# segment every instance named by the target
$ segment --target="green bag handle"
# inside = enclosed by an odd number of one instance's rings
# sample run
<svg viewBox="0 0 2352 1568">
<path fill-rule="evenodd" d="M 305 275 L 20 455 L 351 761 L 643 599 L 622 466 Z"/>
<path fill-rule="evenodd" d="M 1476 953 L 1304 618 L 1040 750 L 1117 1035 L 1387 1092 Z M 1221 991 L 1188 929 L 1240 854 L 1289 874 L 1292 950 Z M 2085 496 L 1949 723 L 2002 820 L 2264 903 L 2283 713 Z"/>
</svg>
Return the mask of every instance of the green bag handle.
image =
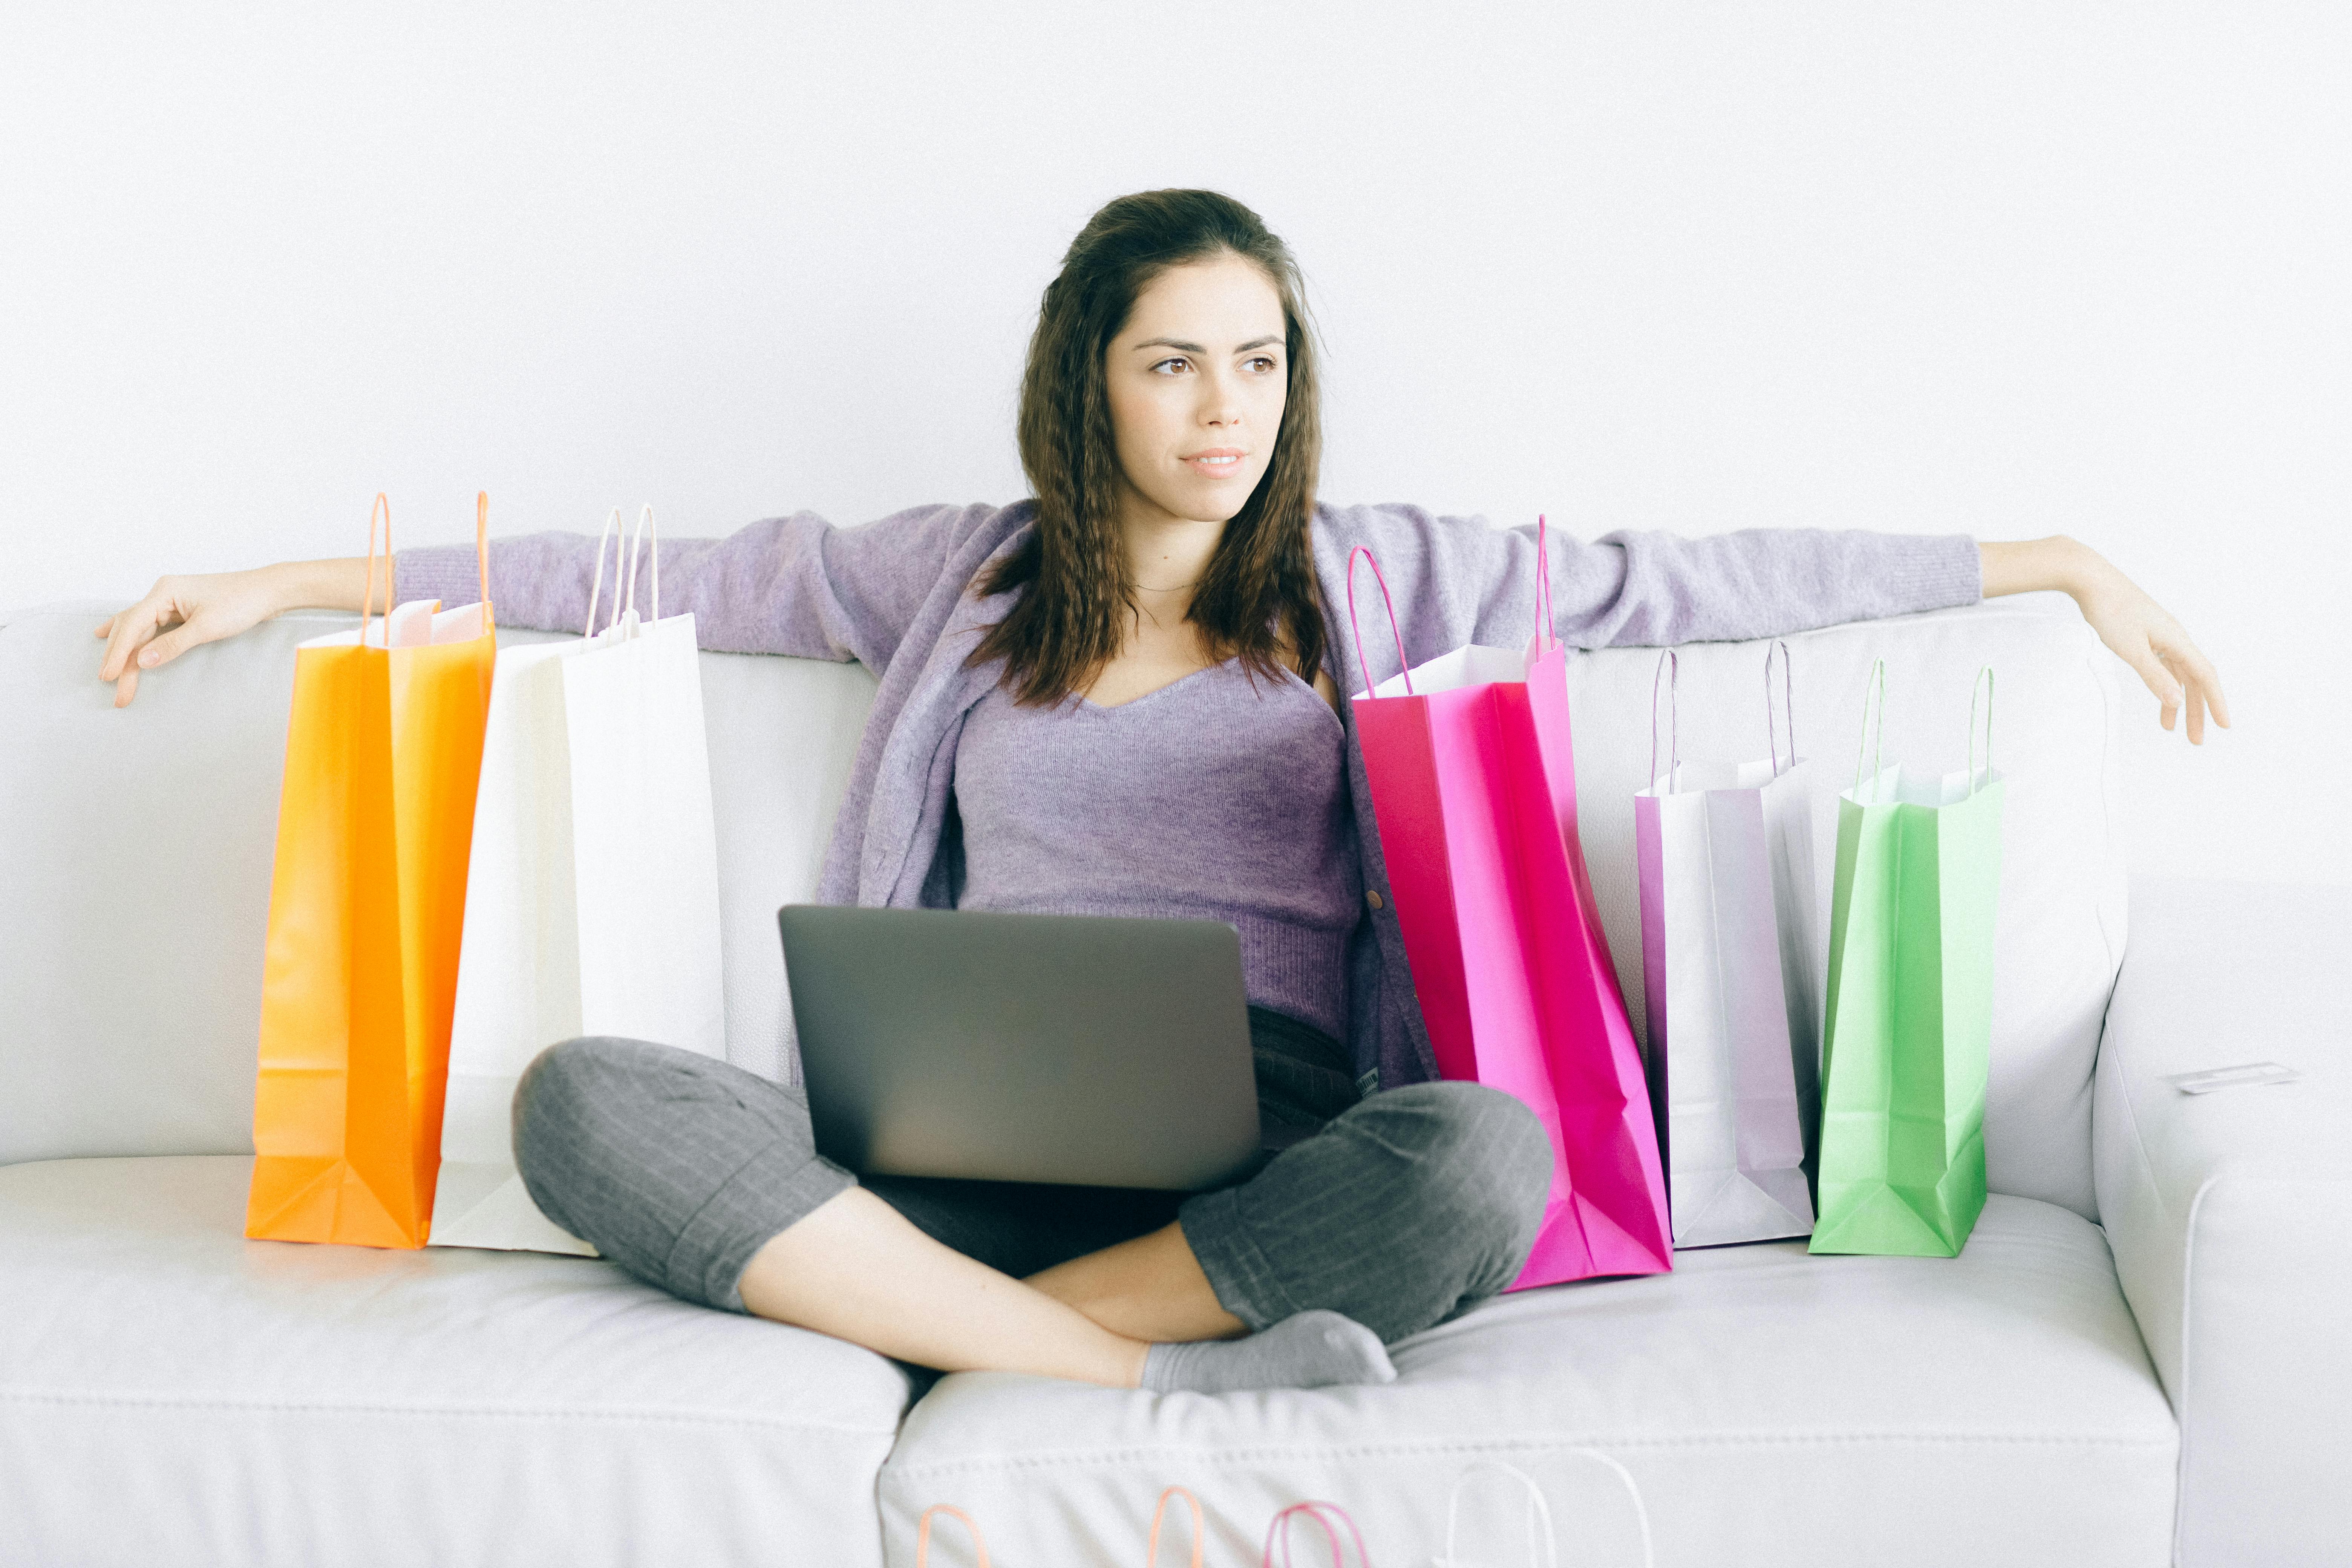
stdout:
<svg viewBox="0 0 2352 1568">
<path fill-rule="evenodd" d="M 1872 756 L 1871 776 L 1874 787 L 1874 798 L 1870 804 L 1875 804 L 1876 783 L 1881 772 L 1880 760 L 1882 752 L 1885 674 L 1884 658 L 1874 659 L 1865 690 L 1863 742 L 1858 746 L 1854 790 L 1858 793 L 1863 778 L 1863 756 L 1866 752 Z M 1875 696 L 1876 721 L 1873 727 L 1873 700 Z"/>
<path fill-rule="evenodd" d="M 1969 791 L 1972 795 L 1979 788 L 1975 755 L 1977 731 L 1976 720 L 1979 691 L 1982 694 L 1984 720 L 1985 773 L 1989 784 L 1991 768 L 1991 748 L 1994 684 L 1994 670 L 1990 665 L 1981 667 L 1972 690 L 1969 739 Z"/>
</svg>

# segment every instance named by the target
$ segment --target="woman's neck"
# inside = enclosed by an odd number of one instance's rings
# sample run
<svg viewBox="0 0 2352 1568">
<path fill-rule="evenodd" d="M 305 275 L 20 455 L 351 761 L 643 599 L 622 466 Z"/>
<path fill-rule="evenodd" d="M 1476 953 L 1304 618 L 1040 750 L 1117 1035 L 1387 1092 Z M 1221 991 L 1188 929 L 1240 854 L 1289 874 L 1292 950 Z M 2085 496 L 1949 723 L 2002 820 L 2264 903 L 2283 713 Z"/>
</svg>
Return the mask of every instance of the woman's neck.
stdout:
<svg viewBox="0 0 2352 1568">
<path fill-rule="evenodd" d="M 1225 527 L 1222 521 L 1181 519 L 1153 508 L 1158 516 L 1140 516 L 1131 508 L 1124 524 L 1128 575 L 1140 595 L 1151 601 L 1188 603 L 1192 588 L 1204 576 Z"/>
</svg>

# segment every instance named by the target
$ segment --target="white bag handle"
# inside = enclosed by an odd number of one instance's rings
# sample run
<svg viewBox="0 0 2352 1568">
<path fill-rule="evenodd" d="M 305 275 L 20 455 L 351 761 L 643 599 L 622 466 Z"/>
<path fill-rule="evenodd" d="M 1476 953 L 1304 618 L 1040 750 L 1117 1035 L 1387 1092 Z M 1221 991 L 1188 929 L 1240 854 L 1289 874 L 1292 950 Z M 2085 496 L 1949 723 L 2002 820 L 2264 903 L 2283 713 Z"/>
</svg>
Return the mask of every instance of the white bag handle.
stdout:
<svg viewBox="0 0 2352 1568">
<path fill-rule="evenodd" d="M 1544 1542 L 1543 1568 L 1559 1568 L 1557 1534 L 1545 1496 L 1530 1477 L 1516 1467 L 1496 1458 L 1476 1461 L 1458 1478 L 1450 1498 L 1444 1555 L 1433 1560 L 1434 1568 L 1473 1568 L 1456 1556 L 1458 1522 L 1463 1491 L 1471 1479 L 1484 1471 L 1497 1472 L 1520 1481 L 1528 1498 L 1528 1524 L 1531 1568 L 1536 1564 L 1538 1541 Z M 1639 1489 L 1629 1471 L 1615 1458 L 1594 1448 L 1568 1449 L 1569 1455 L 1589 1458 L 1612 1469 L 1625 1487 L 1633 1501 L 1641 1533 L 1643 1568 L 1654 1568 L 1654 1551 L 1646 1508 Z"/>
<path fill-rule="evenodd" d="M 636 528 L 632 531 L 629 551 L 627 605 L 629 611 L 634 612 L 638 560 L 637 553 L 640 542 L 644 542 L 651 561 L 651 613 L 648 620 L 659 621 L 658 551 L 657 524 L 651 503 L 644 503 Z"/>
<path fill-rule="evenodd" d="M 1655 767 L 1658 746 L 1657 705 L 1661 681 L 1664 684 L 1669 713 L 1669 765 L 1666 793 L 1672 795 L 1679 792 L 1678 689 L 1679 666 L 1678 652 L 1668 648 L 1661 654 L 1654 681 L 1652 706 L 1652 728 L 1649 774 L 1644 789 L 1654 789 L 1659 775 Z"/>
<path fill-rule="evenodd" d="M 614 507 L 599 537 L 591 602 L 583 637 L 596 637 L 595 618 L 601 599 L 605 540 L 614 540 L 615 601 L 605 631 L 627 624 L 634 629 L 635 608 L 635 598 L 640 542 L 646 542 L 651 560 L 651 620 L 660 620 L 659 600 L 657 522 L 652 507 L 646 503 L 635 530 L 622 530 L 620 508 Z"/>
<path fill-rule="evenodd" d="M 595 574 L 592 588 L 592 596 L 583 637 L 591 637 L 596 635 L 595 618 L 600 601 L 604 562 L 604 547 L 606 540 L 612 537 L 620 523 L 620 509 L 615 506 L 610 513 L 604 528 L 600 532 L 595 561 Z M 618 619 L 619 572 L 616 554 L 616 601 L 614 620 Z"/>
<path fill-rule="evenodd" d="M 1780 737 L 1774 723 L 1772 696 L 1769 679 L 1775 652 L 1780 655 L 1784 679 L 1782 706 L 1790 748 L 1789 767 L 1793 767 L 1798 758 L 1793 731 L 1793 681 L 1791 655 L 1785 640 L 1776 639 L 1767 651 L 1764 672 L 1765 712 L 1772 775 L 1776 780 L 1785 771 L 1779 757 L 1778 748 Z"/>
</svg>

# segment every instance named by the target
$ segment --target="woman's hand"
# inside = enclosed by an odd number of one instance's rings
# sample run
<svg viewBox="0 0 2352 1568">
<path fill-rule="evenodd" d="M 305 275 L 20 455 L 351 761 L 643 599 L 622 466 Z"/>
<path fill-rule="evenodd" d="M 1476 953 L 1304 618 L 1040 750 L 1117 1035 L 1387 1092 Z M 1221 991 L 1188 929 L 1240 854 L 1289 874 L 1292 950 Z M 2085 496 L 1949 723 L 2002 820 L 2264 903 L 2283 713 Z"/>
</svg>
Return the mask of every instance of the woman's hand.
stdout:
<svg viewBox="0 0 2352 1568">
<path fill-rule="evenodd" d="M 108 643 L 99 677 L 116 683 L 115 707 L 125 707 L 134 699 L 141 674 L 170 661 L 192 647 L 234 636 L 284 610 L 310 606 L 360 611 L 365 592 L 364 559 L 286 563 L 242 572 L 162 577 L 141 601 L 102 622 L 95 633 Z"/>
<path fill-rule="evenodd" d="M 1980 544 L 1984 596 L 2045 589 L 2063 590 L 2075 598 L 2086 621 L 2106 645 L 2137 673 L 2161 703 L 2160 722 L 2169 731 L 2183 707 L 2188 710 L 2187 735 L 2191 743 L 2202 744 L 2207 711 L 2223 729 L 2231 725 L 2226 702 L 2215 668 L 2172 616 L 2095 551 L 2061 535 L 2042 541 Z"/>
</svg>

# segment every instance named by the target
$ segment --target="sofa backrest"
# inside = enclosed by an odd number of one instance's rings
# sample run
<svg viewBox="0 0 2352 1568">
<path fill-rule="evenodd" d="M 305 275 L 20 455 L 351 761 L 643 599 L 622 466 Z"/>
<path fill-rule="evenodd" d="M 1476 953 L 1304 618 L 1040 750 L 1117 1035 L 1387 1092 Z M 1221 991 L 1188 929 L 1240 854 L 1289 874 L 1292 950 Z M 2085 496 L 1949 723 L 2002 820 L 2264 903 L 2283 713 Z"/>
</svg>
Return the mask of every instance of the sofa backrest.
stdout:
<svg viewBox="0 0 2352 1568">
<path fill-rule="evenodd" d="M 76 1155 L 248 1152 L 261 961 L 294 645 L 351 617 L 290 615 L 145 677 L 138 702 L 120 711 L 96 676 L 98 605 L 0 614 L 0 1163 Z M 1869 660 L 1885 656 L 1890 675 L 1885 755 L 1926 769 L 1961 767 L 1971 682 L 1980 663 L 1999 669 L 1994 759 L 2009 778 L 1988 1154 L 1991 1187 L 2094 1213 L 2088 1163 L 2089 1086 L 2102 1015 L 2124 941 L 2124 860 L 2111 795 L 2116 691 L 2106 657 L 2065 602 L 2019 601 L 1792 637 L 1798 747 L 1814 766 L 1819 931 L 1825 940 L 1836 792 L 1850 781 Z M 773 909 L 809 897 L 874 688 L 860 667 L 707 653 L 701 662 L 719 831 L 730 1058 L 772 1077 L 784 1071 L 785 1003 Z M 1582 654 L 1570 662 L 1584 844 L 1626 994 L 1640 1024 L 1642 976 L 1632 805 L 1648 763 L 1654 649 Z M 1681 649 L 1680 732 L 1685 759 L 1763 755 L 1762 643 Z"/>
</svg>

